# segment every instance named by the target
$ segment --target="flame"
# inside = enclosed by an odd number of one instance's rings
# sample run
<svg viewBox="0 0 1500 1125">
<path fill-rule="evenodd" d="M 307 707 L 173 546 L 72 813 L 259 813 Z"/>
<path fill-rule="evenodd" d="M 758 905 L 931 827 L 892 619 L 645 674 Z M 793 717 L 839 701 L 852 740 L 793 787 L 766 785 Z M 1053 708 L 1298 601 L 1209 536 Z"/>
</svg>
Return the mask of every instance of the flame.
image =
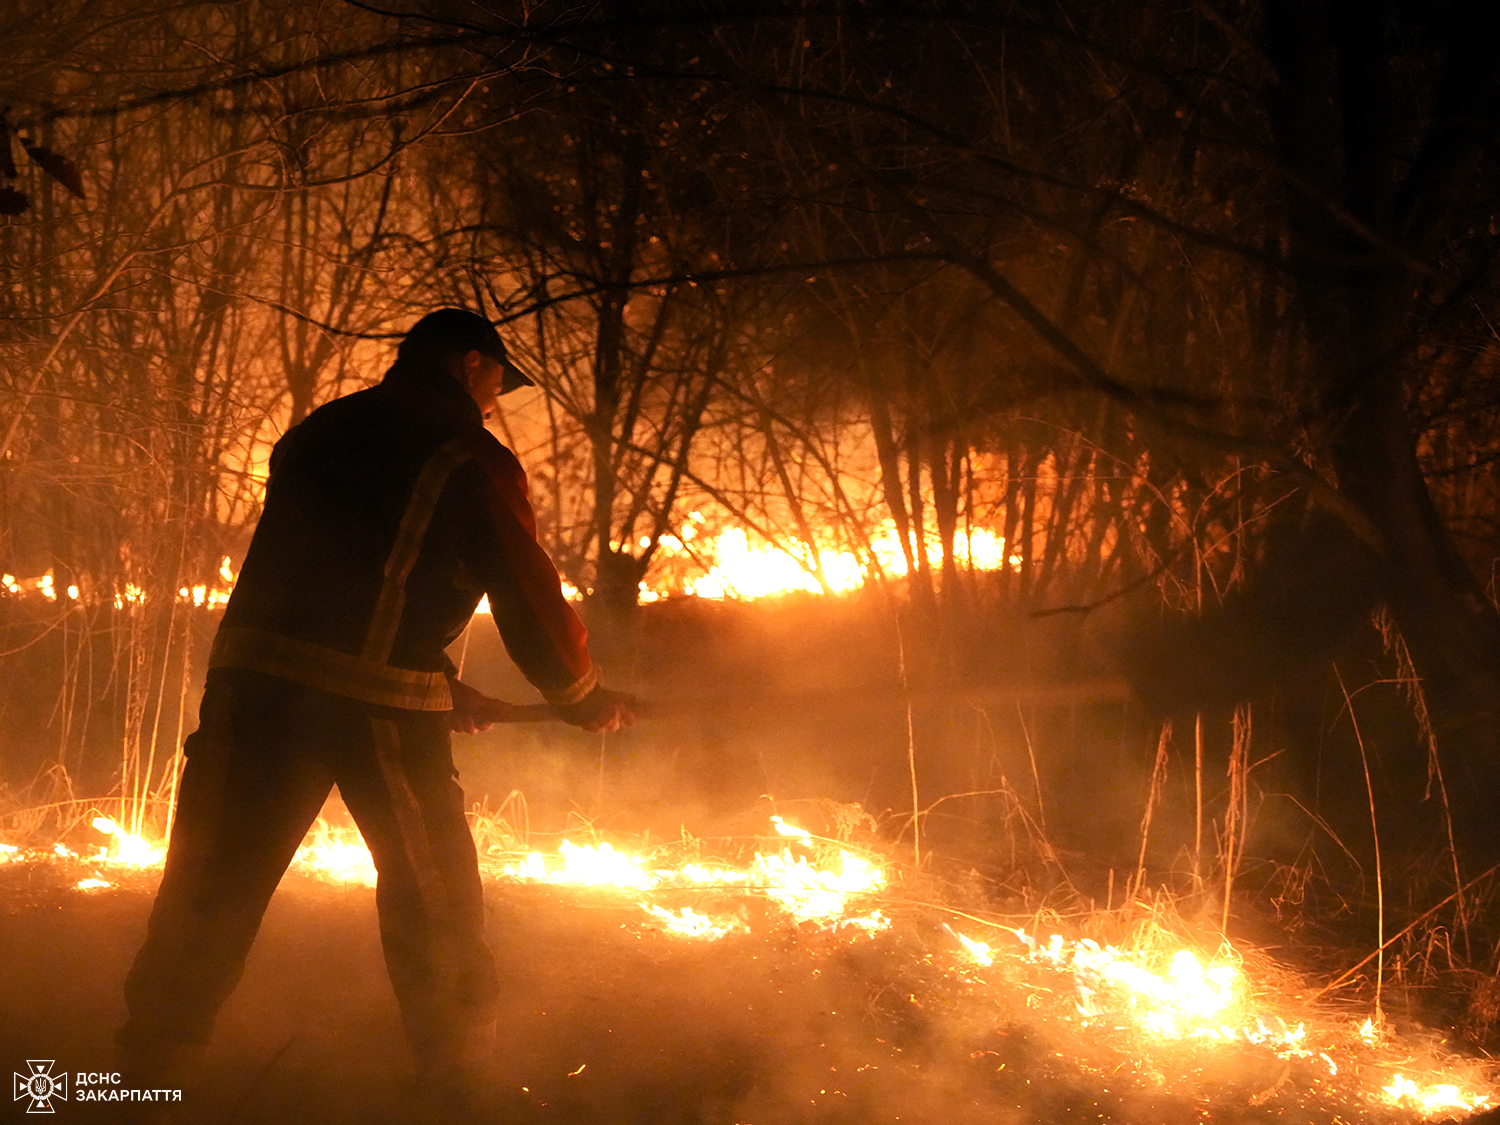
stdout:
<svg viewBox="0 0 1500 1125">
<path fill-rule="evenodd" d="M 861 588 L 875 570 L 892 577 L 904 577 L 909 570 L 901 535 L 890 518 L 878 525 L 865 550 L 857 552 L 825 538 L 815 551 L 804 544 L 782 547 L 765 542 L 753 542 L 746 531 L 735 526 L 711 535 L 699 529 L 706 522 L 701 512 L 694 512 L 676 535 L 666 534 L 660 540 L 657 569 L 667 572 L 648 588 L 653 600 L 678 592 L 708 599 L 752 599 L 800 591 L 845 593 Z M 974 528 L 956 538 L 955 553 L 972 570 L 995 570 L 1020 563 L 1018 557 L 1007 554 L 1003 537 L 986 528 Z M 941 540 L 931 531 L 924 542 L 930 558 L 941 556 Z"/>
<path fill-rule="evenodd" d="M 755 540 L 744 529 L 732 526 L 717 532 L 705 531 L 707 519 L 695 510 L 676 532 L 661 536 L 649 580 L 641 581 L 638 598 L 645 605 L 678 594 L 710 599 L 754 599 L 796 592 L 848 593 L 864 586 L 876 571 L 890 577 L 903 578 L 909 570 L 900 534 L 891 518 L 881 522 L 863 549 L 854 551 L 825 536 L 816 550 L 801 544 L 783 547 Z M 953 550 L 966 567 L 979 572 L 1020 566 L 1020 556 L 1008 552 L 1002 535 L 978 526 L 958 535 Z M 941 557 L 941 542 L 936 533 L 929 530 L 924 540 L 929 557 Z M 561 585 L 565 598 L 577 602 L 587 593 L 563 578 Z M 487 614 L 490 610 L 487 597 L 481 599 L 476 613 Z M 650 537 L 642 537 L 637 544 L 643 549 L 650 547 Z"/>
<path fill-rule="evenodd" d="M 843 594 L 863 588 L 876 574 L 897 579 L 907 576 L 909 568 L 901 534 L 891 519 L 882 520 L 868 540 L 854 549 L 830 534 L 820 536 L 816 546 L 794 542 L 781 546 L 759 539 L 737 526 L 709 533 L 703 513 L 694 511 L 677 531 L 660 537 L 650 576 L 640 583 L 638 599 L 643 605 L 681 594 L 710 599 L 754 599 L 796 592 Z M 992 571 L 1020 566 L 1020 556 L 1008 550 L 1003 536 L 990 529 L 975 526 L 957 534 L 952 550 L 966 570 Z M 179 585 L 175 596 L 180 603 L 214 610 L 227 604 L 238 576 L 229 556 L 222 556 L 213 581 Z M 0 574 L 0 588 L 13 595 L 36 594 L 55 602 L 60 594 L 51 570 L 33 579 Z M 102 597 L 122 610 L 145 602 L 147 594 L 139 584 L 129 582 Z M 930 528 L 922 539 L 928 558 L 941 558 L 942 542 Z M 569 601 L 579 601 L 589 592 L 561 579 L 562 592 Z M 65 593 L 72 601 L 91 600 L 87 586 L 69 585 Z M 481 599 L 475 613 L 490 614 L 487 595 Z M 649 536 L 638 541 L 643 550 L 651 545 Z"/>
<path fill-rule="evenodd" d="M 1323 1044 L 1334 1050 L 1341 1032 L 1336 1028 L 1323 1029 L 1317 1044 L 1304 1022 L 1291 1026 L 1276 1015 L 1251 1011 L 1249 992 L 1241 967 L 1231 957 L 1219 956 L 1205 963 L 1190 949 L 1175 950 L 1163 970 L 1154 972 L 1147 954 L 1132 955 L 1085 938 L 1070 942 L 1055 933 L 1044 944 L 1020 928 L 1000 927 L 1018 938 L 1029 962 L 1071 974 L 1076 994 L 1075 1007 L 1085 1026 L 1103 1024 L 1161 1042 L 1191 1042 L 1226 1045 L 1240 1043 L 1268 1049 L 1282 1059 L 1317 1059 L 1330 1078 L 1340 1074 L 1340 1068 Z M 1491 1094 L 1465 1091 L 1448 1076 L 1435 1074 L 1426 1082 L 1415 1081 L 1398 1072 L 1372 1099 L 1391 1106 L 1417 1110 L 1426 1117 L 1442 1111 L 1472 1112 L 1491 1105 Z M 991 946 L 943 925 L 958 942 L 965 960 L 985 968 L 998 958 Z M 1356 1033 L 1366 1048 L 1378 1045 L 1383 1038 L 1377 1022 L 1368 1017 Z"/>
<path fill-rule="evenodd" d="M 1436 1058 L 1428 1072 L 1414 1071 L 1408 1054 L 1399 1065 L 1381 1064 L 1374 1052 L 1387 1042 L 1378 1019 L 1369 1017 L 1359 1027 L 1339 1022 L 1294 1023 L 1256 1007 L 1242 965 L 1227 945 L 1208 957 L 1189 949 L 1130 952 L 1086 938 L 1070 939 L 1055 933 L 1042 940 L 1022 929 L 997 925 L 1015 944 L 983 942 L 943 925 L 955 941 L 953 968 L 975 989 L 1017 979 L 1029 964 L 1042 973 L 1037 994 L 1062 999 L 1057 1017 L 1115 1041 L 1121 1050 L 1148 1058 L 1179 1043 L 1200 1050 L 1258 1049 L 1287 1060 L 1304 1059 L 1329 1078 L 1342 1074 L 1337 1054 L 1354 1052 L 1346 1094 L 1386 1108 L 1428 1116 L 1462 1116 L 1490 1106 L 1493 1100 L 1478 1075 L 1465 1085 Z M 647 925 L 675 939 L 712 942 L 752 928 L 743 901 L 753 895 L 786 923 L 861 938 L 891 929 L 891 919 L 869 901 L 887 888 L 888 875 L 878 863 L 776 816 L 770 826 L 785 846 L 754 853 L 746 864 L 665 863 L 659 851 L 639 855 L 607 841 L 582 845 L 565 839 L 554 853 L 498 854 L 481 860 L 486 876 L 575 888 L 581 893 L 619 895 L 639 908 Z M 294 870 L 328 881 L 374 886 L 377 873 L 357 829 L 331 825 L 320 817 L 294 858 Z M 143 869 L 161 864 L 164 849 L 98 815 L 92 827 L 110 837 L 110 845 L 84 857 L 58 842 L 50 854 L 69 861 Z M 72 884 L 80 893 L 111 888 L 111 880 L 94 871 Z M 0 863 L 23 853 L 16 845 L 0 844 Z M 1150 1063 L 1157 1072 L 1167 1067 L 1170 1053 Z M 1072 987 L 1058 991 L 1055 974 L 1062 974 Z M 683 894 L 695 896 L 691 906 L 680 903 Z"/>
<path fill-rule="evenodd" d="M 1430 1115 L 1438 1110 L 1457 1109 L 1471 1112 L 1487 1107 L 1491 1101 L 1487 1095 L 1466 1095 L 1455 1085 L 1444 1083 L 1423 1086 L 1397 1073 L 1389 1086 L 1383 1088 L 1381 1092 L 1387 1102 L 1391 1105 L 1418 1109 L 1423 1115 Z"/>
<path fill-rule="evenodd" d="M 218 571 L 218 576 L 223 585 L 196 584 L 178 589 L 178 601 L 189 602 L 196 607 L 218 608 L 226 605 L 232 592 L 237 576 L 229 556 L 223 556 Z"/>
<path fill-rule="evenodd" d="M 867 915 L 842 918 L 836 923 L 835 928 L 839 930 L 853 929 L 869 935 L 881 932 L 891 928 L 891 921 L 881 910 L 876 910 Z"/>
<path fill-rule="evenodd" d="M 319 817 L 293 858 L 292 866 L 295 870 L 332 882 L 373 887 L 377 882 L 377 875 L 372 858 L 362 838 L 356 829 L 338 829 Z"/>
<path fill-rule="evenodd" d="M 56 601 L 58 595 L 54 573 L 51 568 L 42 575 L 32 578 L 21 578 L 9 573 L 0 574 L 0 588 L 13 595 L 35 593 L 50 601 Z M 69 596 L 76 598 L 76 587 L 69 586 Z"/>
<path fill-rule="evenodd" d="M 155 867 L 163 862 L 165 855 L 164 849 L 154 846 L 138 835 L 127 832 L 112 819 L 103 815 L 94 817 L 91 823 L 96 830 L 114 838 L 112 847 L 100 847 L 93 861 L 135 868 Z"/>
<path fill-rule="evenodd" d="M 177 589 L 177 600 L 197 607 L 218 608 L 227 604 L 237 578 L 230 556 L 222 556 L 215 582 L 184 585 Z M 59 596 L 58 584 L 52 570 L 33 578 L 19 578 L 11 574 L 0 574 L 0 588 L 12 595 L 37 594 L 50 601 L 57 601 Z M 128 582 L 111 593 L 102 594 L 103 599 L 111 601 L 117 610 L 144 603 L 148 595 L 139 584 Z M 91 596 L 85 600 L 85 587 L 75 583 L 66 587 L 65 596 L 72 601 L 99 600 Z"/>
<path fill-rule="evenodd" d="M 686 906 L 672 911 L 648 900 L 653 894 L 683 890 L 726 890 L 763 896 L 792 921 L 871 934 L 889 928 L 891 922 L 881 912 L 855 913 L 860 901 L 885 887 L 885 874 L 879 865 L 842 848 L 833 864 L 822 867 L 787 847 L 776 853 L 756 853 L 747 867 L 688 863 L 673 867 L 653 867 L 646 856 L 629 854 L 608 842 L 580 844 L 564 839 L 553 855 L 533 851 L 509 863 L 487 865 L 492 876 L 564 887 L 591 888 L 635 895 L 643 910 L 679 936 L 717 938 L 745 927 L 734 916 L 710 916 Z M 374 886 L 377 873 L 357 830 L 333 828 L 320 818 L 293 861 L 294 870 L 330 881 Z M 778 817 L 772 819 L 777 831 L 803 845 L 813 834 Z"/>
<path fill-rule="evenodd" d="M 735 930 L 744 928 L 742 924 L 732 919 L 726 922 L 716 922 L 711 918 L 689 907 L 682 908 L 676 912 L 650 904 L 644 906 L 646 912 L 660 920 L 669 932 L 685 937 L 715 939 L 725 936 Z"/>
<path fill-rule="evenodd" d="M 990 967 L 994 961 L 992 948 L 986 943 L 974 940 L 954 930 L 945 924 L 944 928 L 951 935 L 960 942 L 974 962 L 982 967 Z"/>
<path fill-rule="evenodd" d="M 553 857 L 536 851 L 500 870 L 503 877 L 568 886 L 601 888 L 642 893 L 682 889 L 731 889 L 762 894 L 795 922 L 854 927 L 869 934 L 888 927 L 890 922 L 877 912 L 860 916 L 850 915 L 854 899 L 880 891 L 886 880 L 880 866 L 840 848 L 836 867 L 817 867 L 805 855 L 793 855 L 789 847 L 771 855 L 757 851 L 747 869 L 691 863 L 674 868 L 649 867 L 646 857 L 629 855 L 606 842 L 595 845 L 578 845 L 564 839 Z M 643 909 L 683 936 L 721 936 L 739 927 L 733 919 L 714 919 L 692 912 L 675 914 L 643 901 Z M 775 816 L 771 819 L 778 833 L 802 841 L 813 839 L 812 834 Z"/>
<path fill-rule="evenodd" d="M 521 879 L 567 885 L 637 890 L 644 889 L 653 884 L 653 878 L 643 870 L 645 859 L 626 855 L 607 842 L 596 845 L 576 845 L 565 839 L 559 847 L 558 853 L 562 860 L 561 866 L 549 866 L 542 853 L 529 853 L 519 866 L 505 868 L 504 874 Z"/>
<path fill-rule="evenodd" d="M 813 835 L 806 830 L 790 824 L 778 815 L 774 815 L 769 818 L 777 833 L 784 836 L 806 839 L 810 839 Z"/>
<path fill-rule="evenodd" d="M 1136 958 L 1087 938 L 1069 943 L 1055 933 L 1044 946 L 1023 930 L 1012 929 L 1033 960 L 1069 970 L 1075 979 L 1078 1012 L 1085 1017 L 1128 1015 L 1143 1031 L 1162 1039 L 1204 1038 L 1266 1043 L 1296 1056 L 1309 1054 L 1300 1045 L 1306 1029 L 1274 1029 L 1261 1020 L 1236 1026 L 1224 1018 L 1232 1008 L 1243 1007 L 1244 989 L 1240 968 L 1229 960 L 1212 960 L 1206 968 L 1193 951 L 1181 948 L 1173 953 L 1164 972 L 1154 972 Z M 972 956 L 982 964 L 974 947 L 990 954 L 989 947 L 954 932 Z"/>
<path fill-rule="evenodd" d="M 814 868 L 805 856 L 793 856 L 788 849 L 776 855 L 755 854 L 751 872 L 762 880 L 765 893 L 797 921 L 827 922 L 840 920 L 847 911 L 850 896 L 876 893 L 885 883 L 884 873 L 879 867 L 847 851 L 839 851 L 839 870 Z"/>
</svg>

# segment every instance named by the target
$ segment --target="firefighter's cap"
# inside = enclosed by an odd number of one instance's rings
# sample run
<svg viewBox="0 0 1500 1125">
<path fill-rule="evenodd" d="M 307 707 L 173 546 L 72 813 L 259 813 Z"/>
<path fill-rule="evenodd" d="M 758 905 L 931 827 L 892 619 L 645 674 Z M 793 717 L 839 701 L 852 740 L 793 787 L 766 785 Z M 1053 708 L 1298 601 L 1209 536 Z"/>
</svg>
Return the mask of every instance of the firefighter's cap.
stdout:
<svg viewBox="0 0 1500 1125">
<path fill-rule="evenodd" d="M 464 353 L 475 350 L 500 362 L 505 372 L 501 388 L 501 394 L 527 386 L 534 386 L 535 382 L 510 360 L 504 343 L 492 323 L 478 314 L 460 308 L 442 308 L 424 316 L 411 327 L 398 347 L 398 356 L 408 359 L 426 353 Z"/>
</svg>

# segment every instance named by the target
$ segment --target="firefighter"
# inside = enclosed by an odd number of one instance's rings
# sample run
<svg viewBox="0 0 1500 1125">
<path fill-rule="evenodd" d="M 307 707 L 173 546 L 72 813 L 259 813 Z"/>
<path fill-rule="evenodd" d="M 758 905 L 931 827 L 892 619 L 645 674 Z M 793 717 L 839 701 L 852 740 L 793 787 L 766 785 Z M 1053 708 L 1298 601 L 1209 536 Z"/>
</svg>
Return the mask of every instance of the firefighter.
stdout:
<svg viewBox="0 0 1500 1125">
<path fill-rule="evenodd" d="M 495 966 L 484 939 L 481 882 L 450 747 L 450 731 L 486 730 L 508 707 L 460 682 L 444 651 L 462 632 L 484 594 L 510 657 L 561 718 L 588 731 L 611 731 L 633 723 L 631 698 L 600 685 L 581 623 L 561 592 L 558 574 L 538 542 L 525 476 L 517 458 L 483 426 L 501 394 L 533 382 L 511 362 L 495 327 L 475 313 L 449 308 L 426 315 L 410 329 L 381 384 L 326 404 L 288 432 L 274 448 L 264 510 L 211 650 L 198 730 L 190 736 L 166 865 L 143 944 L 126 979 L 129 1018 L 118 1034 L 123 1066 L 141 1085 L 180 1086 L 190 1079 L 220 1008 L 237 982 L 269 898 L 335 783 L 375 859 L 380 938 L 408 1040 L 424 1082 L 457 1070 L 492 1033 L 497 994 Z"/>
</svg>

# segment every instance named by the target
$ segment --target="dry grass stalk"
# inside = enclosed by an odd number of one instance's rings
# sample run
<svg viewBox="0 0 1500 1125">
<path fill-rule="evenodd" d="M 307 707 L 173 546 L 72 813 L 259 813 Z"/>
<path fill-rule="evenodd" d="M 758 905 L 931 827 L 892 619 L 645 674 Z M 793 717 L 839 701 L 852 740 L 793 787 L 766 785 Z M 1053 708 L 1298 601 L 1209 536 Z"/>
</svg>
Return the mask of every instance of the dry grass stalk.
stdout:
<svg viewBox="0 0 1500 1125">
<path fill-rule="evenodd" d="M 1360 730 L 1350 694 L 1335 662 L 1333 669 L 1342 693 L 1359 750 L 1366 785 L 1372 832 L 1375 864 L 1377 903 L 1377 937 L 1378 945 L 1375 955 L 1377 970 L 1375 1000 L 1376 1021 L 1383 1020 L 1381 1005 L 1385 963 L 1384 952 L 1387 944 L 1384 937 L 1384 891 L 1378 822 L 1366 747 Z"/>
<path fill-rule="evenodd" d="M 1396 662 L 1396 680 L 1411 709 L 1427 752 L 1428 778 L 1424 800 L 1430 798 L 1435 784 L 1440 798 L 1449 856 L 1455 888 L 1463 885 L 1454 835 L 1449 799 L 1441 768 L 1437 742 L 1420 677 L 1416 671 L 1407 645 L 1388 610 L 1383 605 L 1375 615 L 1374 622 L 1386 651 Z M 1461 894 L 1456 897 L 1455 926 L 1468 940 L 1469 916 L 1465 898 Z"/>
<path fill-rule="evenodd" d="M 1249 754 L 1252 726 L 1251 707 L 1245 703 L 1236 708 L 1232 722 L 1232 741 L 1228 769 L 1229 791 L 1225 813 L 1222 848 L 1224 884 L 1221 931 L 1227 933 L 1235 876 L 1244 852 L 1248 827 L 1248 796 Z"/>
<path fill-rule="evenodd" d="M 1141 839 L 1137 868 L 1132 885 L 1127 890 L 1126 896 L 1127 902 L 1139 893 L 1144 884 L 1146 858 L 1151 824 L 1155 810 L 1160 800 L 1167 773 L 1168 751 L 1171 743 L 1172 725 L 1169 719 L 1162 726 L 1155 757 L 1145 810 L 1140 831 Z"/>
<path fill-rule="evenodd" d="M 1195 818 L 1192 873 L 1195 892 L 1201 893 L 1203 887 L 1202 870 L 1202 849 L 1204 804 L 1203 795 L 1203 736 L 1202 713 L 1195 713 L 1194 742 L 1195 786 Z"/>
</svg>

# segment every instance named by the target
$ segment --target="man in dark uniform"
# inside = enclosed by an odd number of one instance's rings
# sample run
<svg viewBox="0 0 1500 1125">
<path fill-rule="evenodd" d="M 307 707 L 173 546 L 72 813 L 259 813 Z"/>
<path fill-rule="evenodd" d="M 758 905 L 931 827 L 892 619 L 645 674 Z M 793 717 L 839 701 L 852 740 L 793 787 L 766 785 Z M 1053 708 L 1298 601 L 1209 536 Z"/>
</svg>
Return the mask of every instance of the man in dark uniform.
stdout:
<svg viewBox="0 0 1500 1125">
<path fill-rule="evenodd" d="M 166 866 L 144 943 L 125 982 L 130 1017 L 118 1035 L 126 1071 L 158 1086 L 177 1086 L 190 1076 L 224 1001 L 236 984 L 271 894 L 335 783 L 368 845 L 379 874 L 376 896 L 384 953 L 408 1039 L 424 1075 L 455 1066 L 493 1023 L 497 989 L 493 960 L 484 940 L 481 883 L 451 754 L 449 730 L 486 729 L 506 706 L 459 682 L 444 649 L 462 633 L 483 594 L 511 658 L 564 720 L 593 732 L 631 724 L 630 697 L 601 687 L 587 651 L 585 630 L 561 593 L 558 575 L 539 544 L 524 473 L 515 457 L 482 425 L 502 392 L 531 383 L 513 364 L 492 324 L 473 313 L 447 308 L 420 319 L 400 344 L 397 361 L 379 385 L 327 404 L 284 435 L 273 452 L 264 510 L 213 645 L 198 730 L 190 736 Z"/>
</svg>

